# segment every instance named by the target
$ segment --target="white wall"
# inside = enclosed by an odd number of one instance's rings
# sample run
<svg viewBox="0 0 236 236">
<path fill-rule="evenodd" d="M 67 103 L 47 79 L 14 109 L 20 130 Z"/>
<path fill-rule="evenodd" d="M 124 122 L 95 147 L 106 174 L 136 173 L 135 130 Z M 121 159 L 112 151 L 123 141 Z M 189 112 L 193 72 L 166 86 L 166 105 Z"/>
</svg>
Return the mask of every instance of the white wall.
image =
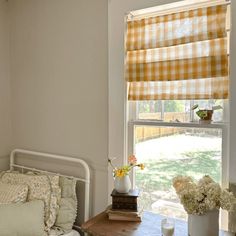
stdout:
<svg viewBox="0 0 236 236">
<path fill-rule="evenodd" d="M 11 148 L 11 111 L 10 90 L 9 64 L 9 27 L 8 6 L 6 0 L 0 0 L 0 170 L 8 168 L 8 161 L 7 157 Z"/>
<path fill-rule="evenodd" d="M 108 17 L 107 0 L 39 0 L 9 0 L 11 24 L 11 72 L 13 124 L 13 143 L 16 147 L 81 157 L 89 163 L 92 169 L 92 180 L 93 190 L 92 194 L 93 214 L 105 209 L 107 201 L 107 167 L 108 145 L 108 68 L 107 27 Z"/>
<path fill-rule="evenodd" d="M 230 64 L 230 140 L 230 145 L 229 152 L 230 150 L 229 171 L 229 179 L 231 183 L 236 183 L 236 131 L 236 91 L 236 79 L 235 81 L 236 75 L 236 65 L 235 67 L 236 59 L 236 43 L 235 45 L 236 39 L 236 14 L 235 16 L 236 8 L 236 3 L 235 1 L 231 1 L 231 18 L 232 22 L 231 27 L 231 33 Z"/>
</svg>

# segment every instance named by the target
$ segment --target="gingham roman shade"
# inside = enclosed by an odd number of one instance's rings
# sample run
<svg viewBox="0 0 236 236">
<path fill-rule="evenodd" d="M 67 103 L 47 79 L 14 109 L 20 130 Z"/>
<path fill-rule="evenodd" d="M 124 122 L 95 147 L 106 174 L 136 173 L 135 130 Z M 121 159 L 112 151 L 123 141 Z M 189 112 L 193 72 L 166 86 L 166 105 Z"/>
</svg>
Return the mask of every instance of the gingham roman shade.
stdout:
<svg viewBox="0 0 236 236">
<path fill-rule="evenodd" d="M 139 20 L 132 20 L 127 22 L 126 47 L 126 79 L 128 83 L 128 100 L 148 100 L 191 99 L 223 99 L 228 98 L 228 89 L 229 85 L 228 74 L 228 66 L 226 20 L 227 5 L 214 6 L 161 16 L 147 18 Z"/>
</svg>

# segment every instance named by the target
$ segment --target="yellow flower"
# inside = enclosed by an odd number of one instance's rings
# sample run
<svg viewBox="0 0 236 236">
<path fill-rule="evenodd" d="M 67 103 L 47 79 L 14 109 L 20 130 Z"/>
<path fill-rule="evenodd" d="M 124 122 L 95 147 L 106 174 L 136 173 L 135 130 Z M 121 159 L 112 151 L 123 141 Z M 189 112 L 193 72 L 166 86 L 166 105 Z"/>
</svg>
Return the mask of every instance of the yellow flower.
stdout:
<svg viewBox="0 0 236 236">
<path fill-rule="evenodd" d="M 111 159 L 108 158 L 108 162 L 111 166 L 113 169 L 113 176 L 116 177 L 123 177 L 127 175 L 129 175 L 129 173 L 132 169 L 136 167 L 140 167 L 141 171 L 142 170 L 145 168 L 144 164 L 137 164 L 137 157 L 136 159 L 135 155 L 130 155 L 128 159 L 128 164 L 117 168 L 118 167 L 113 166 L 112 162 L 114 159 L 115 158 Z"/>
<path fill-rule="evenodd" d="M 115 176 L 120 177 L 126 176 L 125 175 L 125 171 L 122 169 L 119 169 L 115 170 Z"/>
<path fill-rule="evenodd" d="M 144 170 L 145 166 L 143 163 L 137 165 L 139 166 L 141 170 Z"/>
</svg>

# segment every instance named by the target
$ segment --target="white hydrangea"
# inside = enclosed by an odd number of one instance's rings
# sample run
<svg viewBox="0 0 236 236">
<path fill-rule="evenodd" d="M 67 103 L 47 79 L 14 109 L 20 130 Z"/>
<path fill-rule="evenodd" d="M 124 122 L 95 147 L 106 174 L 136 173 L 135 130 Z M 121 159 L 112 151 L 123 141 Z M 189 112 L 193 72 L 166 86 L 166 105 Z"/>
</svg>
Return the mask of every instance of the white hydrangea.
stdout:
<svg viewBox="0 0 236 236">
<path fill-rule="evenodd" d="M 228 190 L 223 190 L 220 197 L 221 207 L 223 209 L 229 211 L 233 211 L 235 207 L 236 203 L 236 200 L 232 192 L 226 191 Z"/>
<path fill-rule="evenodd" d="M 178 176 L 173 179 L 173 185 L 176 191 L 176 192 L 180 199 L 181 203 L 188 214 L 195 214 L 200 215 L 204 214 L 208 211 L 221 208 L 228 210 L 232 210 L 236 204 L 236 199 L 233 194 L 226 190 L 222 190 L 219 184 L 214 181 L 210 176 L 205 176 L 196 183 L 193 180 L 193 179 L 187 176 Z"/>
</svg>

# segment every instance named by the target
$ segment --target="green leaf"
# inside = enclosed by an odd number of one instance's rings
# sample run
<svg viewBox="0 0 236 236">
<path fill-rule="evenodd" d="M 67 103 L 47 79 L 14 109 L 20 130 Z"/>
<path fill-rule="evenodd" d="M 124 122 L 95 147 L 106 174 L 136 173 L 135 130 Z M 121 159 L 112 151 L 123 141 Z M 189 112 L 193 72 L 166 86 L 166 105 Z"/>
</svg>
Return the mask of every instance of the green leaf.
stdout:
<svg viewBox="0 0 236 236">
<path fill-rule="evenodd" d="M 198 104 L 196 104 L 190 108 L 192 109 L 190 110 L 196 110 L 194 109 L 198 108 Z"/>
</svg>

